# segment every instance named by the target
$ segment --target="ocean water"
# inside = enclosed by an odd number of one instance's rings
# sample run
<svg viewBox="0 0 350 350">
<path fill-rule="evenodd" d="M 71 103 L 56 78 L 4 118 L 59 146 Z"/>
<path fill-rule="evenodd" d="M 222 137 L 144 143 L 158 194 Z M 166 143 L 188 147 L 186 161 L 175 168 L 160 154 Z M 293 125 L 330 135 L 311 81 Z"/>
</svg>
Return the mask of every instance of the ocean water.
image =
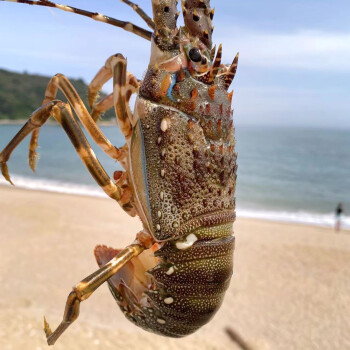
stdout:
<svg viewBox="0 0 350 350">
<path fill-rule="evenodd" d="M 334 225 L 334 210 L 338 203 L 343 203 L 345 214 L 343 222 L 345 228 L 350 228 L 350 130 L 255 127 L 237 127 L 236 132 L 238 159 L 237 206 L 237 216 L 258 218 L 330 226 Z M 58 126 L 47 125 L 42 128 L 39 142 L 40 146 L 39 151 L 41 157 L 38 164 L 36 174 L 32 173 L 27 164 L 27 150 L 29 138 L 22 143 L 14 152 L 8 165 L 13 180 L 18 187 L 101 197 L 105 196 L 102 190 L 96 185 L 83 165 L 63 130 Z M 20 129 L 20 125 L 0 125 L 0 150 L 4 147 L 15 133 Z M 119 165 L 104 155 L 102 151 L 91 142 L 96 153 L 102 164 L 111 176 L 115 170 L 121 169 Z M 102 127 L 104 134 L 117 146 L 123 145 L 123 138 L 117 127 Z M 0 185 L 7 185 L 1 178 Z"/>
</svg>

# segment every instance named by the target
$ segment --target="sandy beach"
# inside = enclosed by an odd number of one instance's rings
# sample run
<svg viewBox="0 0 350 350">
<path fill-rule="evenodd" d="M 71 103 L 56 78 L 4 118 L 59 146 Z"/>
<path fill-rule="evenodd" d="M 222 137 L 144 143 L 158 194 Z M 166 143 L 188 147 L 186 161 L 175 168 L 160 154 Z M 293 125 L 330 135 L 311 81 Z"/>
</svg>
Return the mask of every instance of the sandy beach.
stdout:
<svg viewBox="0 0 350 350">
<path fill-rule="evenodd" d="M 333 230 L 317 227 L 243 219 L 238 219 L 235 225 L 236 242 L 235 263 L 235 274 L 221 309 L 213 320 L 194 335 L 180 340 L 168 339 L 153 335 L 138 329 L 126 320 L 115 303 L 106 286 L 102 286 L 89 300 L 83 303 L 80 316 L 54 347 L 58 350 L 123 349 L 211 349 L 241 349 L 229 339 L 224 330 L 227 326 L 232 327 L 254 350 L 345 350 L 350 348 L 350 231 L 335 234 Z M 44 314 L 53 328 L 61 321 L 65 300 L 73 285 L 94 271 L 97 267 L 93 255 L 95 245 L 104 244 L 117 248 L 123 247 L 133 240 L 140 227 L 139 220 L 130 218 L 112 200 L 91 198 L 0 187 L 0 283 L 0 350 L 47 349 L 42 326 Z"/>
</svg>

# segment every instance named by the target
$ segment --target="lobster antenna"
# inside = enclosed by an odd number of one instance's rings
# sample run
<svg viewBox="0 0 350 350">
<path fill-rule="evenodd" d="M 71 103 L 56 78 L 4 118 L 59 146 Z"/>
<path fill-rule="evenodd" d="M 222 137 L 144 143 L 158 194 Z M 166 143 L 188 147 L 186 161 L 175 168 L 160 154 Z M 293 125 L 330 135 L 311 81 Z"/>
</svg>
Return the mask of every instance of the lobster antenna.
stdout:
<svg viewBox="0 0 350 350">
<path fill-rule="evenodd" d="M 153 30 L 155 29 L 155 24 L 152 18 L 149 17 L 140 7 L 140 6 L 128 0 L 122 0 L 120 1 L 128 5 L 146 22 L 149 27 Z"/>
<path fill-rule="evenodd" d="M 46 0 L 33 1 L 31 0 L 0 0 L 0 1 L 4 1 L 21 3 L 31 5 L 50 7 L 59 9 L 68 12 L 74 13 L 91 18 L 91 19 L 118 27 L 135 34 L 141 37 L 150 41 L 152 37 L 152 32 L 144 29 L 130 22 L 123 21 L 95 12 L 91 12 L 73 7 L 67 5 L 57 4 L 53 2 Z"/>
</svg>

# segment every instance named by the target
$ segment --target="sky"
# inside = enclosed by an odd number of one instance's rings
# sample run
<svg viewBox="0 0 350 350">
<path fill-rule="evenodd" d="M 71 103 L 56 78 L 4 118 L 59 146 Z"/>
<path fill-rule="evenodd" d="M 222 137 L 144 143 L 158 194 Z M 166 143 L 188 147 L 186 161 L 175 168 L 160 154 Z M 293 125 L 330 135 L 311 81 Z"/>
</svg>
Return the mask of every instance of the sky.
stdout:
<svg viewBox="0 0 350 350">
<path fill-rule="evenodd" d="M 239 125 L 350 128 L 350 0 L 212 0 L 211 5 L 216 8 L 214 20 L 214 43 L 223 43 L 223 61 L 230 64 L 236 53 L 240 53 L 239 69 L 233 86 L 234 91 L 235 124 Z M 89 82 L 110 55 L 120 52 L 128 59 L 128 70 L 141 79 L 147 67 L 150 53 L 150 42 L 115 27 L 73 14 L 57 10 L 0 1 L 0 68 L 21 72 L 37 73 L 50 76 L 59 73 Z M 67 0 L 66 4 L 107 15 L 146 27 L 142 20 L 126 5 L 117 0 Z M 151 15 L 151 0 L 135 0 Z M 105 90 L 112 89 L 110 83 Z"/>
</svg>

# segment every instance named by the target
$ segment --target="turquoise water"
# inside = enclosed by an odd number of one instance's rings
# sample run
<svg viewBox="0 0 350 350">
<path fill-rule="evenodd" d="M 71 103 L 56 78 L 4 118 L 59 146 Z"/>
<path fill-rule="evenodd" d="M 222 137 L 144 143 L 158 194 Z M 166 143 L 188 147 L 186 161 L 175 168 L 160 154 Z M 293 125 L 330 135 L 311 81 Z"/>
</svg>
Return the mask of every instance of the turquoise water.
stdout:
<svg viewBox="0 0 350 350">
<path fill-rule="evenodd" d="M 340 130 L 252 127 L 237 127 L 236 132 L 238 159 L 237 211 L 240 216 L 258 217 L 270 219 L 303 222 L 324 225 L 332 225 L 334 217 L 333 212 L 338 203 L 342 202 L 346 212 L 345 224 L 350 228 L 350 130 Z M 16 184 L 21 187 L 45 189 L 62 192 L 88 194 L 96 196 L 104 196 L 87 172 L 62 129 L 58 126 L 45 126 L 41 131 L 39 152 L 41 156 L 35 176 L 27 167 L 27 140 L 15 151 L 9 163 L 9 169 Z M 0 125 L 0 148 L 4 147 L 11 138 L 19 129 L 20 125 Z M 117 147 L 123 145 L 123 138 L 117 127 L 102 127 L 103 132 Z M 94 146 L 97 156 L 109 174 L 121 167 L 102 153 L 98 147 Z"/>
</svg>

